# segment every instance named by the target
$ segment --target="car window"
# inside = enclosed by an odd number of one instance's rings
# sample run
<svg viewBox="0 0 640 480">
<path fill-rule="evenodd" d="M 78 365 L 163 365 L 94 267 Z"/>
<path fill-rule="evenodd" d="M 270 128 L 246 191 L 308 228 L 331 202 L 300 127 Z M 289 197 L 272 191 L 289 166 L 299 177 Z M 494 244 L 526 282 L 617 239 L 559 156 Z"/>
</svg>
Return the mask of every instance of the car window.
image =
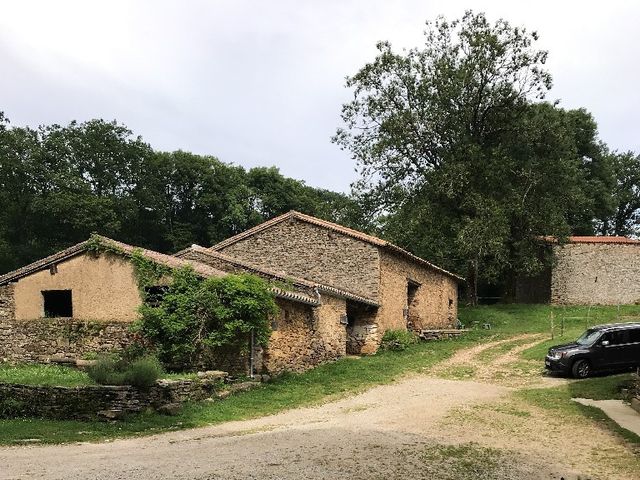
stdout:
<svg viewBox="0 0 640 480">
<path fill-rule="evenodd" d="M 640 343 L 640 328 L 635 328 L 637 329 L 631 329 L 629 332 L 630 336 L 629 341 L 632 343 Z"/>
<path fill-rule="evenodd" d="M 607 333 L 605 339 L 610 341 L 610 345 L 621 345 L 629 343 L 629 330 L 620 330 Z"/>
</svg>

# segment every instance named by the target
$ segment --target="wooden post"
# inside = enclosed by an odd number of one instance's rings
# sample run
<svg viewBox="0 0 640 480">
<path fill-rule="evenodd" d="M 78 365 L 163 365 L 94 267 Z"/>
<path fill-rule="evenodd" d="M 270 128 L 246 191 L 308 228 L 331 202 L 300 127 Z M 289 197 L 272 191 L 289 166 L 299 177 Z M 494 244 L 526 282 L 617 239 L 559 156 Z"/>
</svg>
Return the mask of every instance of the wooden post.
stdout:
<svg viewBox="0 0 640 480">
<path fill-rule="evenodd" d="M 554 340 L 554 314 L 553 310 L 551 310 L 550 314 L 550 318 L 551 336 L 551 340 Z"/>
</svg>

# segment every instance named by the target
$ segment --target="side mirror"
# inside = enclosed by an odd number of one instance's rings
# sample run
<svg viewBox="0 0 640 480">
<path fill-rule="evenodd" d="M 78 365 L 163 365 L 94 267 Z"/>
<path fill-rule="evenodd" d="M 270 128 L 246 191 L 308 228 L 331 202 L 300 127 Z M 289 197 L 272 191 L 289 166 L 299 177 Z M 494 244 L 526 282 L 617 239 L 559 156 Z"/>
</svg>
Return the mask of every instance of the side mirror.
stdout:
<svg viewBox="0 0 640 480">
<path fill-rule="evenodd" d="M 604 340 L 601 342 L 601 346 L 605 347 L 609 346 L 610 342 L 608 340 Z"/>
</svg>

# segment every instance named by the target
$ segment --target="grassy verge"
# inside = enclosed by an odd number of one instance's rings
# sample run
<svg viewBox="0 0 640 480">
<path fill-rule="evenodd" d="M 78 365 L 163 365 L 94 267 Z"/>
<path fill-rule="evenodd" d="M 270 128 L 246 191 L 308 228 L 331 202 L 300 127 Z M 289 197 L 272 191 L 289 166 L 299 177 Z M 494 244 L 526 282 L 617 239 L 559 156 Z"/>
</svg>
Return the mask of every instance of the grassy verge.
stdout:
<svg viewBox="0 0 640 480">
<path fill-rule="evenodd" d="M 247 419 L 276 413 L 291 408 L 317 404 L 364 390 L 372 386 L 391 382 L 408 373 L 423 371 L 453 354 L 458 349 L 470 346 L 483 336 L 485 332 L 473 333 L 459 339 L 416 344 L 401 352 L 383 352 L 374 356 L 359 358 L 345 358 L 338 361 L 320 366 L 303 374 L 286 374 L 253 390 L 240 393 L 221 401 L 199 403 L 187 405 L 179 415 L 171 417 L 150 413 L 133 416 L 125 421 L 116 423 L 42 420 L 38 419 L 22 419 L 0 420 L 0 444 L 11 444 L 27 442 L 58 443 L 78 441 L 93 441 L 111 438 L 132 436 L 221 423 L 226 421 Z"/>
<path fill-rule="evenodd" d="M 72 387 L 95 384 L 85 372 L 77 369 L 59 365 L 26 364 L 22 365 L 0 365 L 0 383 L 13 383 L 27 385 L 38 385 L 55 386 Z"/>
<path fill-rule="evenodd" d="M 631 382 L 632 374 L 623 374 L 607 376 L 596 377 L 571 383 L 557 387 L 519 390 L 516 394 L 528 402 L 536 406 L 553 412 L 560 418 L 580 416 L 596 420 L 603 423 L 613 431 L 635 446 L 640 446 L 640 437 L 621 427 L 607 416 L 600 409 L 583 405 L 571 400 L 573 398 L 585 398 L 597 400 L 616 399 L 622 399 L 622 394 L 619 386 Z"/>
</svg>

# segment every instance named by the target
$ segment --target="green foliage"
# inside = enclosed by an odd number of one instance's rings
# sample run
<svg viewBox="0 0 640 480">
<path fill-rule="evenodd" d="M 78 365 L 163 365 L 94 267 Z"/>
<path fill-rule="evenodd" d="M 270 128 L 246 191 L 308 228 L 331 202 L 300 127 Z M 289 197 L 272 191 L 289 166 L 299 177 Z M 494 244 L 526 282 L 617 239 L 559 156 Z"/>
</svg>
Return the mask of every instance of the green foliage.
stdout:
<svg viewBox="0 0 640 480">
<path fill-rule="evenodd" d="M 106 385 L 131 385 L 142 389 L 147 388 L 153 385 L 157 379 L 161 377 L 163 370 L 161 365 L 157 357 L 149 355 L 133 359 L 111 355 L 109 356 L 102 356 L 97 359 L 95 363 L 87 368 L 87 372 L 90 378 L 99 384 Z"/>
<path fill-rule="evenodd" d="M 33 128 L 12 126 L 0 111 L 0 262 L 0 274 L 26 264 L 86 239 L 93 232 L 158 251 L 171 253 L 195 243 L 210 245 L 291 209 L 356 226 L 362 216 L 356 203 L 346 195 L 310 187 L 299 181 L 284 177 L 276 168 L 258 168 L 249 170 L 219 161 L 216 157 L 196 155 L 186 152 L 157 152 L 121 124 L 99 120 Z"/>
<path fill-rule="evenodd" d="M 551 77 L 544 67 L 548 53 L 536 48 L 537 34 L 499 20 L 492 25 L 483 14 L 468 12 L 460 19 L 450 22 L 441 17 L 427 25 L 424 47 L 396 53 L 388 42 L 378 43 L 378 56 L 346 81 L 353 90 L 355 99 L 342 107 L 343 126 L 333 140 L 356 157 L 362 179 L 354 186 L 358 198 L 378 221 L 380 233 L 386 238 L 449 269 L 465 274 L 474 301 L 477 282 L 507 283 L 518 274 L 534 274 L 550 263 L 550 256 L 540 254 L 538 235 L 594 234 L 594 219 L 601 218 L 603 231 L 626 222 L 637 224 L 637 196 L 639 181 L 632 168 L 617 168 L 628 172 L 627 179 L 613 168 L 605 146 L 598 140 L 596 123 L 586 110 L 565 110 L 541 101 L 551 85 Z M 619 205 L 620 221 L 611 219 L 613 204 Z M 612 199 L 615 184 L 623 191 L 618 202 Z M 628 227 L 614 227 L 614 231 L 633 231 Z"/>
<path fill-rule="evenodd" d="M 392 330 L 386 330 L 381 341 L 380 348 L 382 350 L 400 351 L 405 350 L 411 345 L 417 343 L 418 339 L 414 333 L 404 330 Z"/>
<path fill-rule="evenodd" d="M 273 294 L 267 282 L 255 276 L 243 274 L 200 280 L 191 268 L 175 270 L 172 281 L 158 306 L 144 305 L 140 308 L 141 318 L 136 327 L 141 334 L 155 344 L 164 363 L 171 365 L 190 365 L 210 354 L 218 352 L 246 352 L 252 330 L 257 344 L 267 345 L 270 334 L 270 318 L 277 310 Z"/>
</svg>

